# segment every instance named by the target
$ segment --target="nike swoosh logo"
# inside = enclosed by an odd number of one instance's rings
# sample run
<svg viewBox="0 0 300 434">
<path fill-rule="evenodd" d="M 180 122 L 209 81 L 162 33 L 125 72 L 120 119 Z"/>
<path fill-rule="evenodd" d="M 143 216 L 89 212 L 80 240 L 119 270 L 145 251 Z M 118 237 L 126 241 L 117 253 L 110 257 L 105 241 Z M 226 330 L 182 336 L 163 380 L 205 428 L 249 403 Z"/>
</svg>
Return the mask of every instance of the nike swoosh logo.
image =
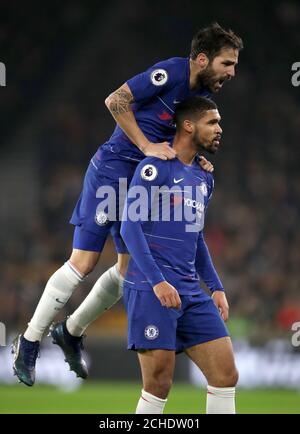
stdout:
<svg viewBox="0 0 300 434">
<path fill-rule="evenodd" d="M 177 104 L 181 102 L 175 99 L 174 101 L 173 99 L 173 104 Z"/>
<path fill-rule="evenodd" d="M 185 178 L 181 178 L 177 180 L 174 178 L 174 183 L 176 184 L 183 180 Z"/>
<path fill-rule="evenodd" d="M 60 301 L 59 298 L 54 299 L 59 303 L 64 304 L 64 302 Z"/>
</svg>

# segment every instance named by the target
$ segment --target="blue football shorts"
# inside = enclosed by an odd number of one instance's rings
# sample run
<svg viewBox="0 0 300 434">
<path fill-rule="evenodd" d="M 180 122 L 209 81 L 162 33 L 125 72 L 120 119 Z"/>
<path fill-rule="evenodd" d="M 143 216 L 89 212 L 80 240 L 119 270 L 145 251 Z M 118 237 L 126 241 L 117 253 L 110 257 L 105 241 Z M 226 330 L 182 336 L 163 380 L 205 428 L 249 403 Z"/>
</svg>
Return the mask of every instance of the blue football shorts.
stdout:
<svg viewBox="0 0 300 434">
<path fill-rule="evenodd" d="M 224 337 L 229 335 L 228 331 L 222 318 L 212 299 L 204 292 L 194 295 L 180 295 L 182 305 L 180 310 L 161 306 L 160 302 L 153 291 L 143 291 L 131 289 L 125 284 L 123 297 L 128 317 L 128 349 L 135 350 L 148 350 L 159 349 L 172 350 L 179 353 L 192 346 Z"/>
</svg>

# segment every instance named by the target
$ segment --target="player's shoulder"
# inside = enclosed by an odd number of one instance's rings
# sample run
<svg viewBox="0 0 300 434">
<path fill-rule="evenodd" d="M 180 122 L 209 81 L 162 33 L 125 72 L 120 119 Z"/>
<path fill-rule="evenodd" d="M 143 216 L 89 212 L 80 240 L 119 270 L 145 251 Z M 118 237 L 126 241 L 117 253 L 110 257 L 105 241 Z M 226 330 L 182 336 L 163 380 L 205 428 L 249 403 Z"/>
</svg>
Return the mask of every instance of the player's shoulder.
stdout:
<svg viewBox="0 0 300 434">
<path fill-rule="evenodd" d="M 170 160 L 163 160 L 157 157 L 151 156 L 147 157 L 140 162 L 137 168 L 137 171 L 141 178 L 146 181 L 154 181 L 155 178 L 159 181 L 166 179 L 170 169 Z"/>
<path fill-rule="evenodd" d="M 187 64 L 188 60 L 187 58 L 179 57 L 173 57 L 163 60 L 162 60 L 153 65 L 153 67 L 160 67 L 164 66 L 172 68 L 181 67 L 186 64 Z"/>
<path fill-rule="evenodd" d="M 158 169 L 159 168 L 165 168 L 169 166 L 173 160 L 163 160 L 160 158 L 154 156 L 150 156 L 145 158 L 139 163 L 139 167 L 150 166 L 148 165 L 153 166 Z"/>
<path fill-rule="evenodd" d="M 165 71 L 170 75 L 171 74 L 174 78 L 174 75 L 179 76 L 181 78 L 186 74 L 187 68 L 189 64 L 187 58 L 178 57 L 175 57 L 164 60 L 158 62 L 152 66 L 152 69 Z"/>
</svg>

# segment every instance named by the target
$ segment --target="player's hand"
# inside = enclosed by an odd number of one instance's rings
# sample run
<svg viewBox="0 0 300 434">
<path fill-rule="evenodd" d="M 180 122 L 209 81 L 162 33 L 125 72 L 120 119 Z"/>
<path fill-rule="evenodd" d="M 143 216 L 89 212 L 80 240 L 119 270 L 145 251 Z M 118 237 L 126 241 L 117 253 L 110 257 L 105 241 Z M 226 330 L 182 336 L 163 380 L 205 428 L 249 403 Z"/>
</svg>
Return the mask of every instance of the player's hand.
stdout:
<svg viewBox="0 0 300 434">
<path fill-rule="evenodd" d="M 213 172 L 214 171 L 214 167 L 212 163 L 205 158 L 204 156 L 200 156 L 200 164 L 201 168 L 209 172 Z"/>
<path fill-rule="evenodd" d="M 141 149 L 143 153 L 147 156 L 153 156 L 159 158 L 163 160 L 166 160 L 175 158 L 176 154 L 175 149 L 171 148 L 169 142 L 153 143 L 150 142 L 142 148 Z"/>
<path fill-rule="evenodd" d="M 172 285 L 165 281 L 162 281 L 153 287 L 154 292 L 157 297 L 161 303 L 161 305 L 169 308 L 173 308 L 180 309 L 181 307 L 181 301 L 179 295 L 177 291 Z"/>
<path fill-rule="evenodd" d="M 224 291 L 217 290 L 213 292 L 212 297 L 212 298 L 222 317 L 224 321 L 227 321 L 229 316 L 229 307 L 226 296 L 224 292 Z"/>
</svg>

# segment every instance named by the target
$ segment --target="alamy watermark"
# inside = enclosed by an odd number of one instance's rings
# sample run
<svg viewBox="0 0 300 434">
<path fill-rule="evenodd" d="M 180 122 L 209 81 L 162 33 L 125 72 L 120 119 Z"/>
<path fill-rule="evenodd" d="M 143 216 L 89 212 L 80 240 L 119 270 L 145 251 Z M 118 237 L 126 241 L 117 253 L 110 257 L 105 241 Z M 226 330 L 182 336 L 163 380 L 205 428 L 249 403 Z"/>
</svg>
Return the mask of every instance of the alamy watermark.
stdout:
<svg viewBox="0 0 300 434">
<path fill-rule="evenodd" d="M 4 63 L 2 62 L 0 62 L 0 86 L 4 87 L 5 85 L 6 87 L 6 67 Z"/>
<path fill-rule="evenodd" d="M 299 347 L 300 345 L 300 321 L 293 323 L 293 324 L 291 328 L 292 331 L 296 331 L 295 332 L 292 336 L 291 342 L 294 347 Z"/>
<path fill-rule="evenodd" d="M 0 322 L 0 346 L 6 346 L 6 328 L 4 323 Z"/>
<path fill-rule="evenodd" d="M 291 78 L 291 82 L 294 87 L 296 87 L 300 86 L 300 62 L 294 62 L 291 69 L 294 73 Z"/>
<path fill-rule="evenodd" d="M 170 187 L 165 185 L 161 186 L 152 185 L 149 189 L 141 185 L 133 186 L 127 189 L 127 178 L 119 178 L 119 183 L 118 192 L 111 186 L 107 185 L 99 187 L 96 193 L 96 197 L 100 200 L 95 213 L 95 221 L 100 227 L 114 221 L 128 221 L 135 222 L 142 221 L 185 222 L 185 232 L 197 232 L 203 230 L 205 209 L 204 198 L 208 194 L 206 184 L 203 182 L 196 186 L 182 186 L 177 185 Z M 126 200 L 127 196 L 127 206 L 125 206 Z"/>
</svg>

